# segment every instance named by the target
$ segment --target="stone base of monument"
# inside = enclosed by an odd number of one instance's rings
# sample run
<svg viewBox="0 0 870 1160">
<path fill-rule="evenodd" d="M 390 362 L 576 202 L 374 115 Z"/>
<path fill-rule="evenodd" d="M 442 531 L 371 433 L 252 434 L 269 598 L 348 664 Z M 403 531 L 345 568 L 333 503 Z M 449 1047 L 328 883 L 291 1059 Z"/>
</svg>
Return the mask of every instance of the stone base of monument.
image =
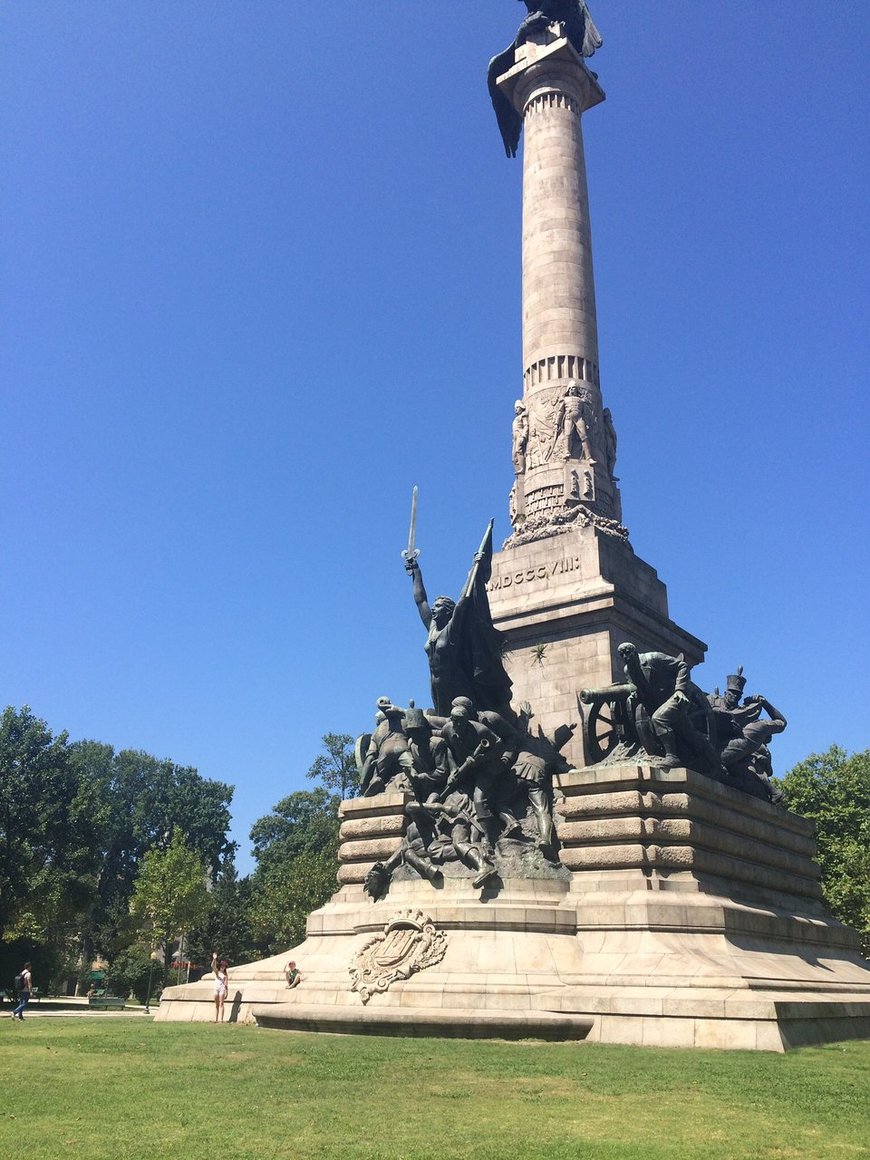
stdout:
<svg viewBox="0 0 870 1160">
<path fill-rule="evenodd" d="M 374 903 L 360 885 L 372 862 L 389 856 L 402 840 L 404 795 L 390 794 L 343 803 L 341 890 L 308 919 L 308 938 L 292 952 L 230 971 L 231 1017 L 287 1029 L 410 1035 L 566 1039 L 651 1045 L 698 1046 L 782 1051 L 796 1045 L 870 1036 L 870 963 L 860 957 L 856 935 L 827 915 L 821 899 L 810 824 L 794 815 L 684 769 L 599 765 L 561 778 L 558 824 L 564 870 L 551 870 L 513 843 L 499 855 L 501 875 L 480 891 L 462 866 L 447 866 L 439 884 L 411 877 L 392 881 L 387 896 Z M 164 991 L 158 1019 L 213 1019 L 212 984 L 207 981 Z M 292 992 L 284 985 L 283 966 L 293 956 L 305 978 Z"/>
</svg>

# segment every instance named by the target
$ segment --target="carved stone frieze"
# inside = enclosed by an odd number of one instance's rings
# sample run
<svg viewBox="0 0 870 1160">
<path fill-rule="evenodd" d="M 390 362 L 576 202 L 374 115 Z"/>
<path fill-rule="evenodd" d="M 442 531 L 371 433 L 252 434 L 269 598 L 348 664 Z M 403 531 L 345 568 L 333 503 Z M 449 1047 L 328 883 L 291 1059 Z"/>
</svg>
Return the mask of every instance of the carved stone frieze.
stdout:
<svg viewBox="0 0 870 1160">
<path fill-rule="evenodd" d="M 399 912 L 385 924 L 383 932 L 373 937 L 356 955 L 349 968 L 352 980 L 351 990 L 358 992 L 363 1003 L 367 1003 L 373 994 L 385 992 L 391 985 L 441 961 L 447 949 L 447 935 L 442 931 L 437 930 L 431 917 L 419 909 L 407 909 Z"/>
<path fill-rule="evenodd" d="M 563 393 L 558 387 L 538 391 L 528 402 L 529 425 L 525 463 L 526 470 L 542 466 L 549 461 L 556 433 L 556 409 Z"/>
<path fill-rule="evenodd" d="M 628 541 L 628 530 L 617 520 L 600 515 L 588 507 L 582 501 L 574 506 L 558 512 L 542 512 L 541 514 L 527 515 L 525 520 L 503 544 L 503 550 L 568 532 L 575 526 L 594 526 L 607 535 L 624 541 Z"/>
</svg>

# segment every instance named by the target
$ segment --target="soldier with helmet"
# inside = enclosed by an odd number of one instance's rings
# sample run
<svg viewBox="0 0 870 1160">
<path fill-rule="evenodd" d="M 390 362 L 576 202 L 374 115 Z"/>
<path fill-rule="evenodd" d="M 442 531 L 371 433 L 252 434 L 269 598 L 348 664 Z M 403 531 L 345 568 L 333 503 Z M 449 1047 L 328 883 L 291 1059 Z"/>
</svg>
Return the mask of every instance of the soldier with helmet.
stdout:
<svg viewBox="0 0 870 1160">
<path fill-rule="evenodd" d="M 411 702 L 404 715 L 404 730 L 408 743 L 408 750 L 400 758 L 418 801 L 423 802 L 442 791 L 449 775 L 449 761 L 446 743 L 440 735 L 435 732 L 432 724 L 425 714 Z"/>
<path fill-rule="evenodd" d="M 782 795 L 771 782 L 772 766 L 768 744 L 773 736 L 783 731 L 788 725 L 784 715 L 761 695 L 749 695 L 739 704 L 746 682 L 742 666 L 738 666 L 736 673 L 727 676 L 724 697 L 717 692 L 708 697 L 716 722 L 722 762 L 734 784 L 748 793 L 776 803 Z M 768 715 L 766 720 L 761 719 L 762 711 Z"/>
<path fill-rule="evenodd" d="M 494 848 L 499 836 L 498 823 L 496 815 L 501 781 L 505 773 L 500 760 L 504 752 L 504 744 L 493 730 L 480 722 L 471 719 L 468 709 L 463 704 L 452 704 L 449 719 L 442 729 L 442 735 L 447 747 L 450 772 L 446 787 L 448 791 L 457 788 L 467 792 L 472 801 L 475 818 L 490 845 Z"/>
<path fill-rule="evenodd" d="M 370 796 L 383 792 L 389 782 L 395 778 L 404 769 L 402 755 L 407 753 L 409 746 L 403 728 L 404 709 L 393 704 L 389 697 L 380 697 L 377 703 L 378 712 L 385 718 L 378 723 L 370 739 L 364 755 L 360 775 L 360 796 Z"/>
</svg>

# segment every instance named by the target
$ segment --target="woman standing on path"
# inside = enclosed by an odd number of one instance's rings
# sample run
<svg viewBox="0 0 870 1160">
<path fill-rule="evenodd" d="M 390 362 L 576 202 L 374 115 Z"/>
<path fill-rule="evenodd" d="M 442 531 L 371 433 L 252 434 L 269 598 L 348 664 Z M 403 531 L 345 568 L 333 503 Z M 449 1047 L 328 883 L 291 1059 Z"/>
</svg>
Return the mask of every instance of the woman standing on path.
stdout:
<svg viewBox="0 0 870 1160">
<path fill-rule="evenodd" d="M 228 964 L 226 960 L 221 960 L 215 972 L 214 992 L 215 1012 L 215 1022 L 224 1021 L 224 1007 L 225 1001 L 228 991 Z"/>
</svg>

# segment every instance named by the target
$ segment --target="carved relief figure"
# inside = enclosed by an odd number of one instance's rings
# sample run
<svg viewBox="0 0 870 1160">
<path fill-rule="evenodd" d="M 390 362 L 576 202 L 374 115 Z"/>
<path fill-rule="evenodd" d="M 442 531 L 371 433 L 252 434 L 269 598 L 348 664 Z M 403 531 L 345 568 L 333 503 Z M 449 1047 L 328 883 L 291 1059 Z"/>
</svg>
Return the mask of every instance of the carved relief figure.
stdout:
<svg viewBox="0 0 870 1160">
<path fill-rule="evenodd" d="M 604 433 L 603 442 L 605 465 L 607 473 L 612 480 L 616 478 L 614 474 L 617 450 L 617 436 L 610 409 L 605 407 L 603 411 L 603 425 Z"/>
<path fill-rule="evenodd" d="M 525 404 L 519 399 L 515 404 L 515 416 L 512 426 L 512 457 L 515 472 L 517 476 L 523 475 L 526 469 L 526 453 L 529 437 L 529 419 Z"/>
<path fill-rule="evenodd" d="M 561 401 L 562 392 L 557 388 L 537 392 L 529 401 L 527 408 L 529 427 L 526 454 L 526 469 L 538 467 L 549 461 L 552 452 L 555 435 L 554 413 Z"/>
<path fill-rule="evenodd" d="M 570 382 L 556 409 L 552 451 L 558 447 L 563 460 L 578 458 L 595 464 L 590 437 L 592 417 L 589 405 L 591 396 L 575 382 Z"/>
<path fill-rule="evenodd" d="M 550 439 L 549 433 L 537 414 L 533 414 L 530 420 L 529 440 L 527 444 L 527 459 L 526 464 L 527 468 L 537 467 L 545 462 Z"/>
<path fill-rule="evenodd" d="M 583 499 L 592 500 L 595 496 L 593 475 L 589 470 L 585 470 L 583 476 L 584 480 Z"/>
</svg>

